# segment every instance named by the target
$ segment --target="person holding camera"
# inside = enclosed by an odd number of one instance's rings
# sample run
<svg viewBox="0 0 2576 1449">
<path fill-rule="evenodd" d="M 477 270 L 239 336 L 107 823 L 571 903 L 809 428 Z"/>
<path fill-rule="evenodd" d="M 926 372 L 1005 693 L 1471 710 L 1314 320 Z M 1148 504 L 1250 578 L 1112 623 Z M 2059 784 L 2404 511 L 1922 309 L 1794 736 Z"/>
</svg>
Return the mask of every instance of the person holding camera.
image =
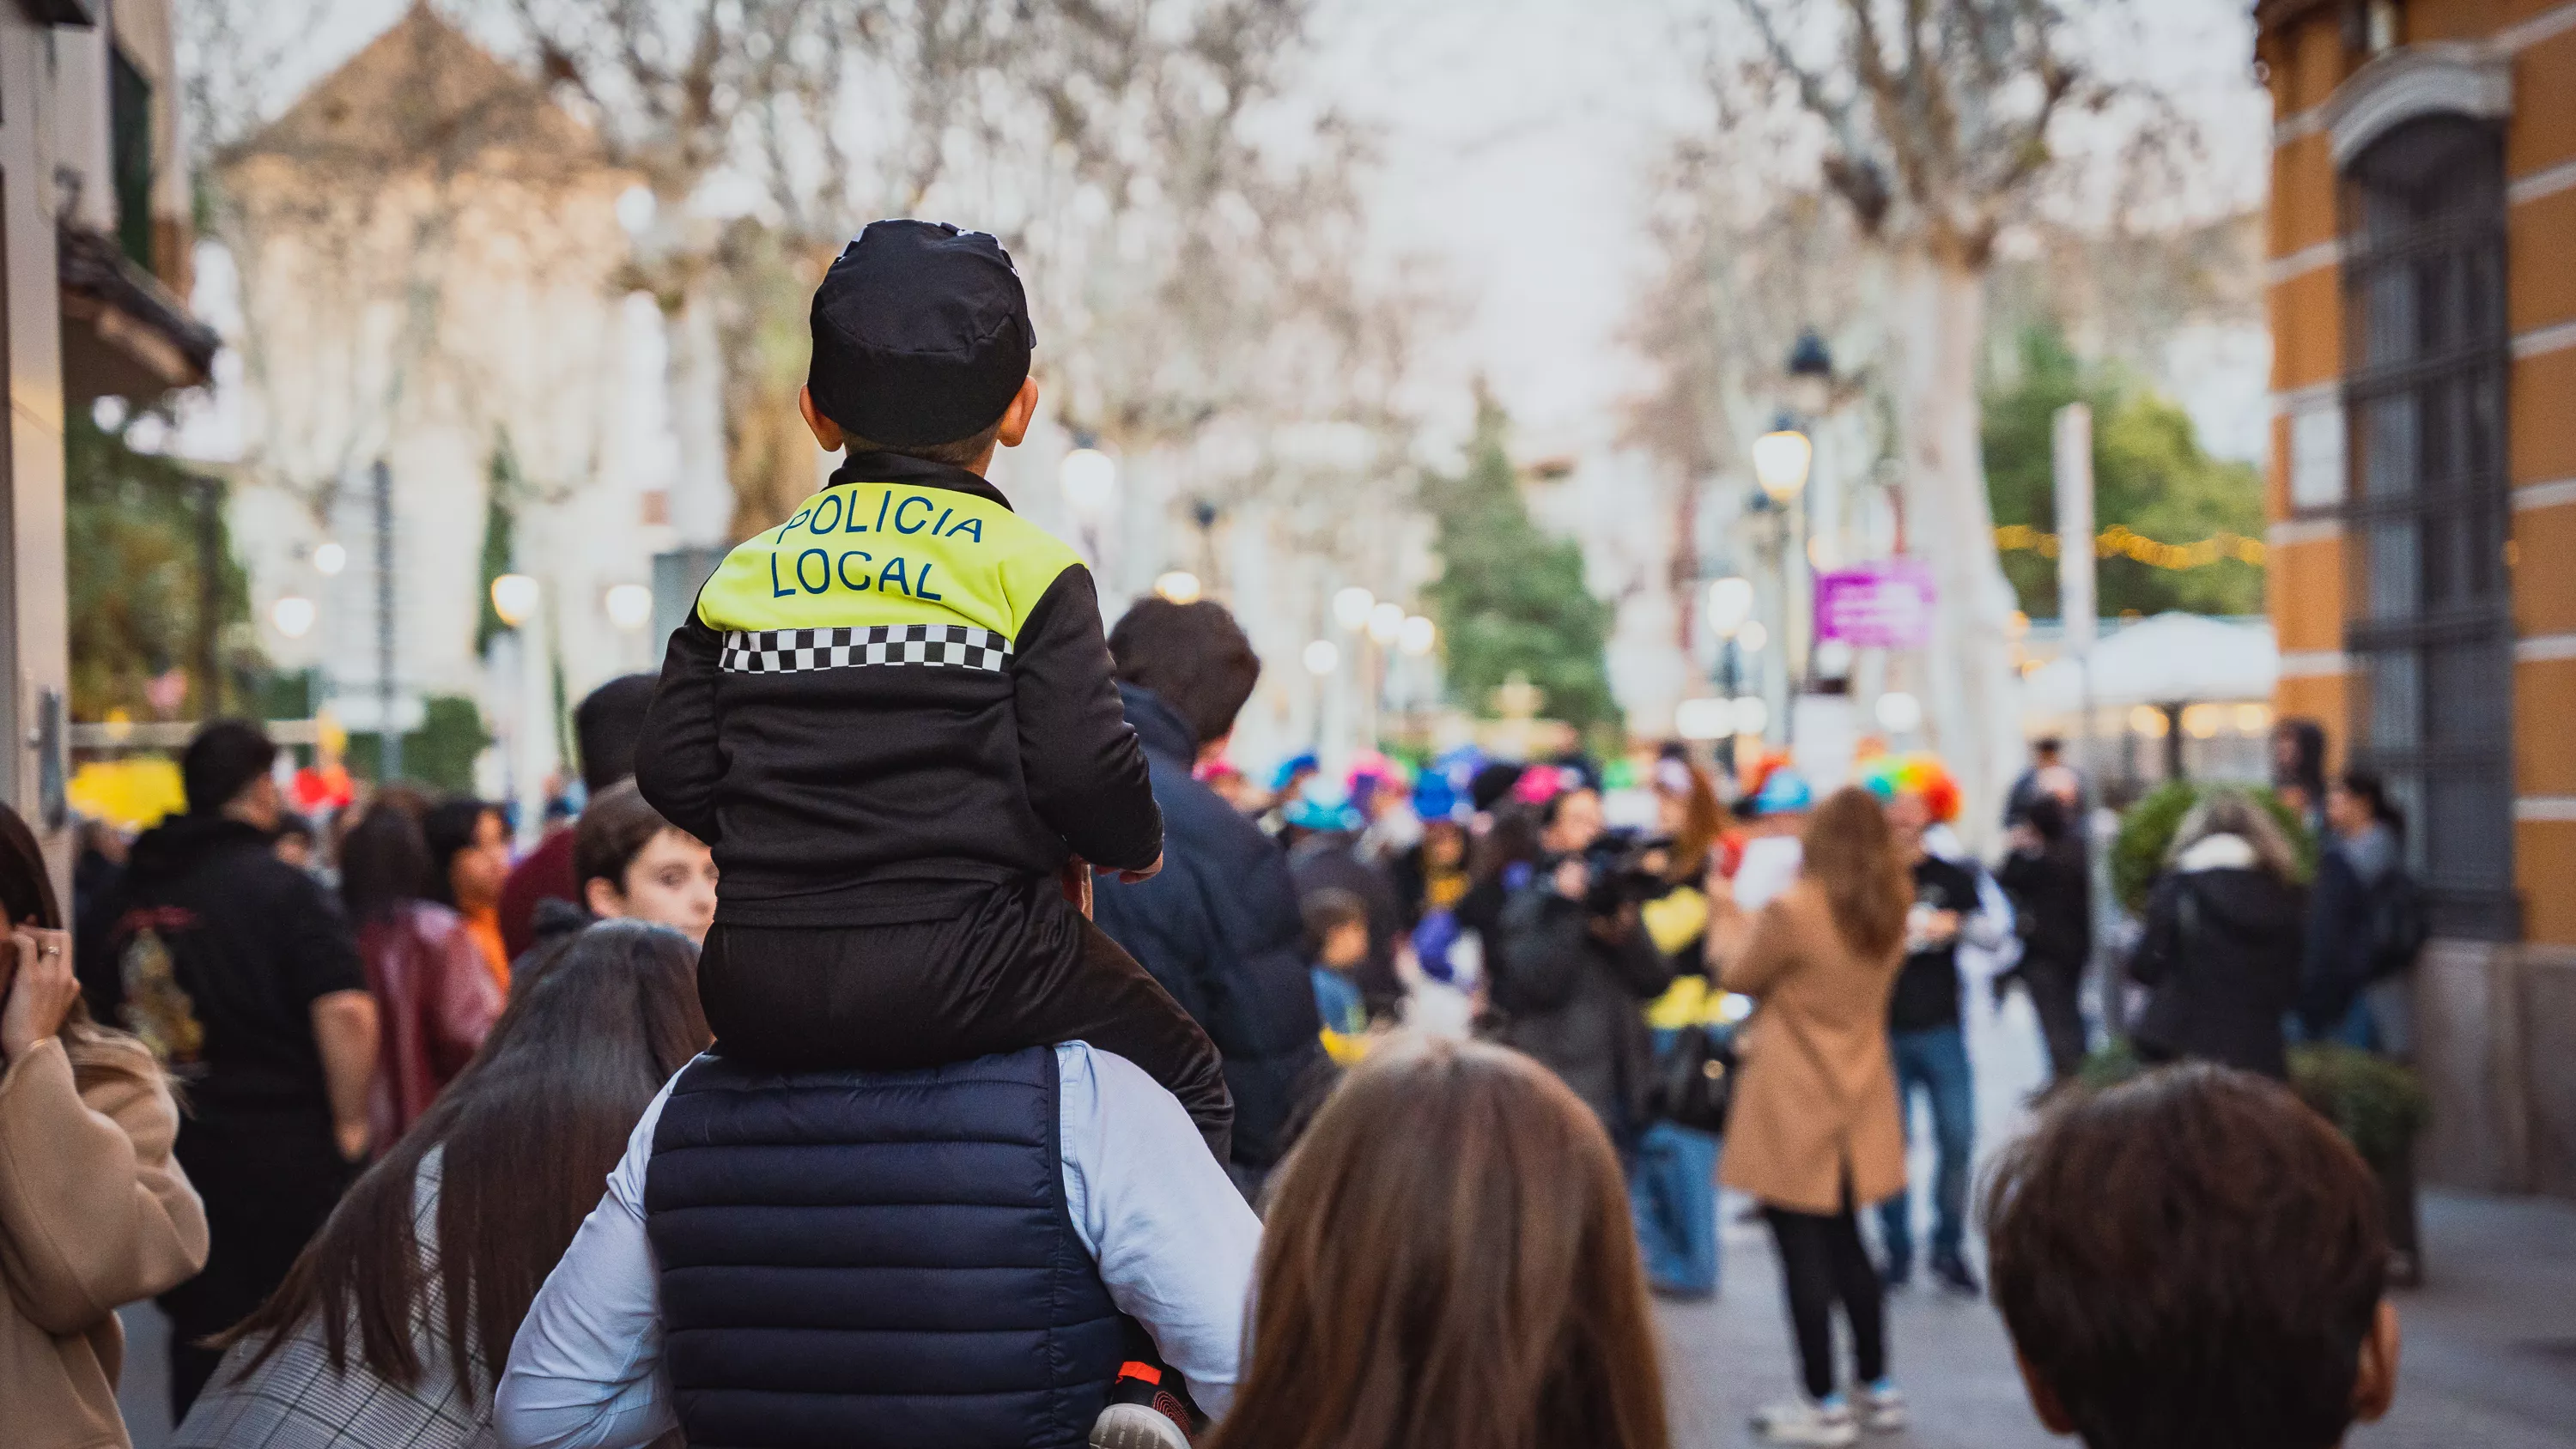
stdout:
<svg viewBox="0 0 2576 1449">
<path fill-rule="evenodd" d="M 1655 1053 L 1643 1011 L 1672 982 L 1672 963 L 1656 949 L 1641 923 L 1637 892 L 1621 888 L 1631 874 L 1598 851 L 1606 825 L 1598 791 L 1579 783 L 1547 800 L 1539 809 L 1541 857 L 1527 884 L 1504 903 L 1489 950 L 1491 1036 L 1549 1066 L 1599 1118 L 1624 1157 L 1630 1153 L 1649 1119 Z"/>
</svg>

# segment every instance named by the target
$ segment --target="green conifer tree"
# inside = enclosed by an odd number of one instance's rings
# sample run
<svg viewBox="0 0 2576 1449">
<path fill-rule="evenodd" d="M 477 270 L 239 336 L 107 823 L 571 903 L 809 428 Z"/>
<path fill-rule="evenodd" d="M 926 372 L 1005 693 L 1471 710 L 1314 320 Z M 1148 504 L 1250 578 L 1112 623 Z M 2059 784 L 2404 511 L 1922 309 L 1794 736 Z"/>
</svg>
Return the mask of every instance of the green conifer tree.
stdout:
<svg viewBox="0 0 2576 1449">
<path fill-rule="evenodd" d="M 1508 422 L 1502 407 L 1480 389 L 1476 427 L 1462 474 L 1427 478 L 1425 496 L 1436 522 L 1436 548 L 1444 563 L 1443 576 L 1426 591 L 1443 636 L 1447 680 L 1455 702 L 1475 712 L 1490 712 L 1493 692 L 1517 673 L 1545 692 L 1544 715 L 1584 728 L 1617 723 L 1617 710 L 1606 675 L 1605 644 L 1615 611 L 1587 590 L 1579 546 L 1544 534 L 1531 518 L 1505 447 Z"/>
</svg>

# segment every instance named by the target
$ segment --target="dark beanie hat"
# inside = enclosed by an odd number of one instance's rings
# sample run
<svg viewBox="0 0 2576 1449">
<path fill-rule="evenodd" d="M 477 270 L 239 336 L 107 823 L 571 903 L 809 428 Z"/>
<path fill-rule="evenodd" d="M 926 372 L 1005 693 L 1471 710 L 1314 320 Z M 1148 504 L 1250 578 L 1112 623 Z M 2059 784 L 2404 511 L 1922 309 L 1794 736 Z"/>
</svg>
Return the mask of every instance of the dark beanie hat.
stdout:
<svg viewBox="0 0 2576 1449">
<path fill-rule="evenodd" d="M 813 351 L 807 384 L 818 412 L 855 435 L 891 447 L 926 447 L 971 437 L 999 420 L 1028 374 L 1034 338 L 1024 291 L 1008 255 L 994 237 L 942 223 L 889 219 L 872 223 L 835 259 L 815 295 L 811 315 Z"/>
<path fill-rule="evenodd" d="M 189 814 L 217 814 L 254 781 L 270 772 L 278 752 L 276 746 L 256 724 L 240 720 L 217 720 L 196 732 L 181 759 L 182 786 Z"/>
<path fill-rule="evenodd" d="M 1478 769 L 1471 778 L 1469 789 L 1470 799 L 1475 809 L 1480 812 L 1491 810 L 1511 793 L 1525 771 L 1526 766 L 1508 762 L 1491 762 Z"/>
</svg>

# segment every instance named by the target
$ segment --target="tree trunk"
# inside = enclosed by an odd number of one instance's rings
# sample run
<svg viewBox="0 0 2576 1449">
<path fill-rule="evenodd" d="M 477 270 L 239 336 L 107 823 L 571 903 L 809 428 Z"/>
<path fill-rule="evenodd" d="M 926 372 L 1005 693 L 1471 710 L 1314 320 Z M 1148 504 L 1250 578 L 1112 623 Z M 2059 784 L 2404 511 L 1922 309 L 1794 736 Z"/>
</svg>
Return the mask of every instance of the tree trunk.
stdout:
<svg viewBox="0 0 2576 1449">
<path fill-rule="evenodd" d="M 677 466 L 669 501 L 669 516 L 683 547 L 720 547 L 731 543 L 734 499 L 728 466 L 724 420 L 724 363 L 711 270 L 694 267 L 679 307 L 668 315 L 668 377 L 670 424 L 676 442 Z"/>
<path fill-rule="evenodd" d="M 1969 844 L 1983 851 L 1996 839 L 2001 802 L 2021 764 L 2023 749 L 2018 713 L 2019 682 L 2010 664 L 2007 622 L 2013 602 L 1998 559 L 1982 461 L 1977 380 L 1984 319 L 1983 275 L 1973 267 L 1917 249 L 1899 255 L 1895 266 L 1891 328 L 1898 358 L 1897 399 L 1904 450 L 1902 480 L 1907 551 L 1931 564 L 1938 593 L 1924 675 L 1927 731 L 1961 785 L 1964 803 L 1959 829 Z"/>
</svg>

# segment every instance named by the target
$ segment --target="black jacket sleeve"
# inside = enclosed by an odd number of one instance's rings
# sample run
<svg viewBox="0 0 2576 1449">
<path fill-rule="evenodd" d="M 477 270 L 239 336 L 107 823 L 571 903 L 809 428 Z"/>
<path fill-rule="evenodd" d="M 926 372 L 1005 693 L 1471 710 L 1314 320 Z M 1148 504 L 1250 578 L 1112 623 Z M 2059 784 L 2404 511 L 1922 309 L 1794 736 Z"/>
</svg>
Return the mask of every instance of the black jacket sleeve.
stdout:
<svg viewBox="0 0 2576 1449">
<path fill-rule="evenodd" d="M 1011 663 L 1022 771 L 1035 812 L 1079 856 L 1097 866 L 1137 871 L 1150 865 L 1162 852 L 1163 822 L 1152 792 L 1146 757 L 1133 729 L 1127 724 L 1101 622 L 1094 585 L 1088 570 L 1076 564 L 1059 575 L 1025 618 Z"/>
<path fill-rule="evenodd" d="M 638 741 L 635 758 L 637 784 L 646 801 L 669 822 L 711 846 L 720 840 L 714 799 L 727 767 L 720 748 L 716 694 L 722 639 L 693 612 L 689 620 L 671 634 L 663 670 Z"/>
</svg>

